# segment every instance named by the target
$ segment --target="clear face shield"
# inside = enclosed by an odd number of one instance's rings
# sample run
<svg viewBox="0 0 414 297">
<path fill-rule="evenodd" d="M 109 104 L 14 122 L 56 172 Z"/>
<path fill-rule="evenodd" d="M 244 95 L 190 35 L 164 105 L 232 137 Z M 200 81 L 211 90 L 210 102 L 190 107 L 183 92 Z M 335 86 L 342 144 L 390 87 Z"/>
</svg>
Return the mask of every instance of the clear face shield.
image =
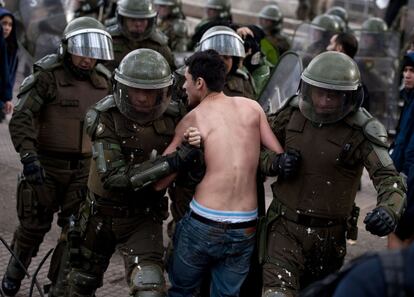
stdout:
<svg viewBox="0 0 414 297">
<path fill-rule="evenodd" d="M 144 124 L 159 118 L 165 111 L 170 103 L 171 95 L 171 86 L 165 87 L 161 89 L 143 89 L 130 87 L 121 83 L 117 82 L 114 95 L 116 104 L 122 114 L 129 119 L 140 124 Z"/>
<path fill-rule="evenodd" d="M 87 57 L 99 60 L 113 60 L 114 58 L 112 40 L 110 36 L 107 32 L 100 30 L 85 29 L 80 32 L 76 32 L 76 35 L 66 37 L 68 42 L 67 47 L 67 51 L 71 54 L 84 57 Z"/>
<path fill-rule="evenodd" d="M 226 31 L 223 32 L 217 32 L 217 34 L 211 36 L 201 40 L 198 47 L 197 46 L 197 51 L 202 51 L 210 49 L 216 50 L 220 55 L 225 56 L 229 56 L 245 58 L 245 51 L 243 41 L 236 33 L 230 34 Z"/>
<path fill-rule="evenodd" d="M 361 87 L 354 91 L 335 90 L 322 88 L 314 86 L 302 81 L 301 84 L 299 96 L 299 107 L 301 112 L 306 118 L 315 123 L 322 124 L 327 124 L 336 122 L 342 119 L 352 111 L 359 107 L 363 99 L 363 92 Z"/>
</svg>

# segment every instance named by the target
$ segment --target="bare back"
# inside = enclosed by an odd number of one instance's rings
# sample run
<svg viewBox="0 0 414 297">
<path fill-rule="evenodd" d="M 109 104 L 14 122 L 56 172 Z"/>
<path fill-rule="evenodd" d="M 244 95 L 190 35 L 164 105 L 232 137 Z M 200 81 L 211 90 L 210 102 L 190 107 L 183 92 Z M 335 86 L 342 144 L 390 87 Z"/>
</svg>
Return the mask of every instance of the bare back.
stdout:
<svg viewBox="0 0 414 297">
<path fill-rule="evenodd" d="M 195 200 L 204 206 L 213 209 L 231 211 L 249 211 L 257 208 L 256 178 L 260 149 L 260 115 L 257 109 L 257 103 L 249 99 L 240 97 L 227 97 L 221 93 L 211 98 L 206 98 L 191 112 L 194 122 L 191 124 L 199 129 L 203 138 L 206 167 L 206 173 L 202 181 L 198 186 L 195 193 Z"/>
</svg>

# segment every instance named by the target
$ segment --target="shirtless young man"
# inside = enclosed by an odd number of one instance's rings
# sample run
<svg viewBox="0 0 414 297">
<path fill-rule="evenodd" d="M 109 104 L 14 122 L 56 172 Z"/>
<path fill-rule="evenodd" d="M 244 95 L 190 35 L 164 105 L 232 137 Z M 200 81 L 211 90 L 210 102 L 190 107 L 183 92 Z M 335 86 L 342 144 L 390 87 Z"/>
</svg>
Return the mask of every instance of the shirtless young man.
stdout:
<svg viewBox="0 0 414 297">
<path fill-rule="evenodd" d="M 225 79 L 225 66 L 220 57 L 214 50 L 195 53 L 186 63 L 187 67 L 185 75 L 186 80 L 184 87 L 188 95 L 189 105 L 195 108 L 181 120 L 176 129 L 176 136 L 164 153 L 172 153 L 181 142 L 183 133 L 190 127 L 197 127 L 203 139 L 206 170 L 205 176 L 196 189 L 195 196 L 190 205 L 190 211 L 177 225 L 174 237 L 174 253 L 170 260 L 169 271 L 171 287 L 167 296 L 192 296 L 193 291 L 199 286 L 204 274 L 212 273 L 211 296 L 238 296 L 241 285 L 248 272 L 251 255 L 254 247 L 257 215 L 256 176 L 261 144 L 281 155 L 283 149 L 270 128 L 263 110 L 257 102 L 243 97 L 226 97 L 222 91 Z M 283 164 L 277 164 L 280 170 L 284 170 Z"/>
</svg>

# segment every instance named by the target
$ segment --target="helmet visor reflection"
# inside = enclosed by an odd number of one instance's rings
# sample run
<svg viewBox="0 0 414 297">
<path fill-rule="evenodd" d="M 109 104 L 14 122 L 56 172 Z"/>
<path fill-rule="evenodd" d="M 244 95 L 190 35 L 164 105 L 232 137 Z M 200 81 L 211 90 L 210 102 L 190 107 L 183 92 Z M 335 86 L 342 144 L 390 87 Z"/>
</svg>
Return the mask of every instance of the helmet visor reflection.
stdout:
<svg viewBox="0 0 414 297">
<path fill-rule="evenodd" d="M 100 33 L 94 32 L 87 32 L 89 33 L 84 33 L 73 36 L 68 39 L 68 52 L 75 55 L 85 57 L 102 60 L 113 60 L 114 58 L 112 42 L 111 38 L 108 36 Z"/>
<path fill-rule="evenodd" d="M 245 57 L 245 52 L 243 42 L 233 35 L 227 34 L 221 34 L 219 35 L 215 35 L 211 37 L 201 41 L 199 47 L 199 51 L 205 51 L 203 50 L 213 49 L 217 51 L 220 55 L 240 57 Z"/>
</svg>

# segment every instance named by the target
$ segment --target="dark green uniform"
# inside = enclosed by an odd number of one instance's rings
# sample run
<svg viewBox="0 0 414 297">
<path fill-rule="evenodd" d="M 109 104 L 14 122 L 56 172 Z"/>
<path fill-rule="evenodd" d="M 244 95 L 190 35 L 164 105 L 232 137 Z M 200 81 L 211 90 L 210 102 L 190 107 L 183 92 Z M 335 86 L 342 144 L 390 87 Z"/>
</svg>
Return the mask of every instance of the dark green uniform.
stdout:
<svg viewBox="0 0 414 297">
<path fill-rule="evenodd" d="M 288 107 L 268 119 L 275 134 L 285 149 L 293 149 L 299 151 L 302 157 L 298 178 L 289 180 L 278 180 L 272 186 L 274 197 L 267 214 L 267 229 L 263 271 L 264 275 L 264 296 L 274 296 L 268 290 L 284 293 L 276 296 L 295 296 L 299 290 L 314 281 L 340 268 L 346 253 L 346 243 L 347 221 L 351 213 L 363 168 L 366 168 L 378 192 L 378 205 L 394 210 L 398 218 L 403 207 L 405 186 L 395 169 L 387 151 L 385 128 L 362 108 L 339 121 L 325 125 L 316 125 L 302 115 L 298 107 L 298 100 L 295 96 Z M 266 153 L 262 157 L 262 167 L 268 169 L 269 165 L 270 153 Z M 312 142 L 318 146 L 309 147 Z"/>
<path fill-rule="evenodd" d="M 187 23 L 186 25 L 185 21 L 179 18 L 170 17 L 165 19 L 161 19 L 157 25 L 161 32 L 165 34 L 168 38 L 168 45 L 171 50 L 177 52 L 183 52 L 187 51 L 187 46 L 189 41 Z"/>
<path fill-rule="evenodd" d="M 255 99 L 256 97 L 252 83 L 252 79 L 249 74 L 241 70 L 238 70 L 234 73 L 229 73 L 226 78 L 226 80 L 223 91 L 227 96 L 241 96 L 252 99 Z"/>
<path fill-rule="evenodd" d="M 116 106 L 113 96 L 108 96 L 93 107 L 94 123 L 90 132 L 97 155 L 93 158 L 88 183 L 89 190 L 87 200 L 80 212 L 80 226 L 83 240 L 80 249 L 80 260 L 73 263 L 74 268 L 70 278 L 74 286 L 78 288 L 83 285 L 77 282 L 84 276 L 89 276 L 89 281 L 86 285 L 91 297 L 93 291 L 102 285 L 103 275 L 107 268 L 112 255 L 117 248 L 124 257 L 127 278 L 130 286 L 132 296 L 138 289 L 156 290 L 160 295 L 150 295 L 160 297 L 165 288 L 164 280 L 162 276 L 164 252 L 162 234 L 162 223 L 168 216 L 168 201 L 164 191 L 158 192 L 151 187 L 147 187 L 137 191 L 127 187 L 114 190 L 107 190 L 104 185 L 113 175 L 127 173 L 133 165 L 141 163 L 148 160 L 153 150 L 163 152 L 173 138 L 176 123 L 180 118 L 176 115 L 171 115 L 167 112 L 159 118 L 147 124 L 140 124 L 126 118 Z M 98 152 L 102 148 L 104 159 L 98 158 Z M 86 292 L 84 296 L 89 296 Z"/>
<path fill-rule="evenodd" d="M 175 64 L 173 55 L 168 45 L 168 38 L 162 33 L 158 29 L 154 29 L 148 38 L 144 39 L 140 41 L 134 41 L 129 39 L 122 34 L 122 30 L 120 28 L 118 23 L 108 28 L 108 32 L 111 34 L 113 41 L 113 47 L 114 51 L 115 59 L 106 63 L 105 65 L 109 70 L 113 71 L 119 64 L 124 57 L 133 50 L 143 48 L 147 48 L 152 49 L 160 53 L 165 58 L 172 69 L 175 69 Z"/>
<path fill-rule="evenodd" d="M 49 55 L 34 64 L 35 73 L 28 77 L 21 86 L 18 102 L 9 125 L 10 133 L 12 140 L 17 152 L 23 157 L 28 154 L 37 155 L 41 165 L 45 171 L 45 182 L 41 185 L 31 185 L 23 178 L 19 180 L 17 195 L 17 210 L 20 224 L 15 232 L 12 245 L 14 250 L 26 267 L 30 264 L 31 258 L 35 256 L 46 233 L 50 230 L 54 213 L 58 211 L 58 224 L 63 230 L 52 259 L 48 277 L 55 283 L 66 242 L 66 231 L 69 215 L 77 213 L 80 203 L 84 200 L 91 153 L 91 144 L 83 130 L 83 120 L 87 109 L 93 104 L 108 94 L 110 89 L 109 76 L 105 75 L 108 71 L 101 71 L 102 65 L 95 67 L 87 78 L 80 79 L 64 65 L 57 55 Z M 6 274 L 13 279 L 22 279 L 24 274 L 12 258 Z M 51 292 L 57 296 L 63 292 Z"/>
</svg>

